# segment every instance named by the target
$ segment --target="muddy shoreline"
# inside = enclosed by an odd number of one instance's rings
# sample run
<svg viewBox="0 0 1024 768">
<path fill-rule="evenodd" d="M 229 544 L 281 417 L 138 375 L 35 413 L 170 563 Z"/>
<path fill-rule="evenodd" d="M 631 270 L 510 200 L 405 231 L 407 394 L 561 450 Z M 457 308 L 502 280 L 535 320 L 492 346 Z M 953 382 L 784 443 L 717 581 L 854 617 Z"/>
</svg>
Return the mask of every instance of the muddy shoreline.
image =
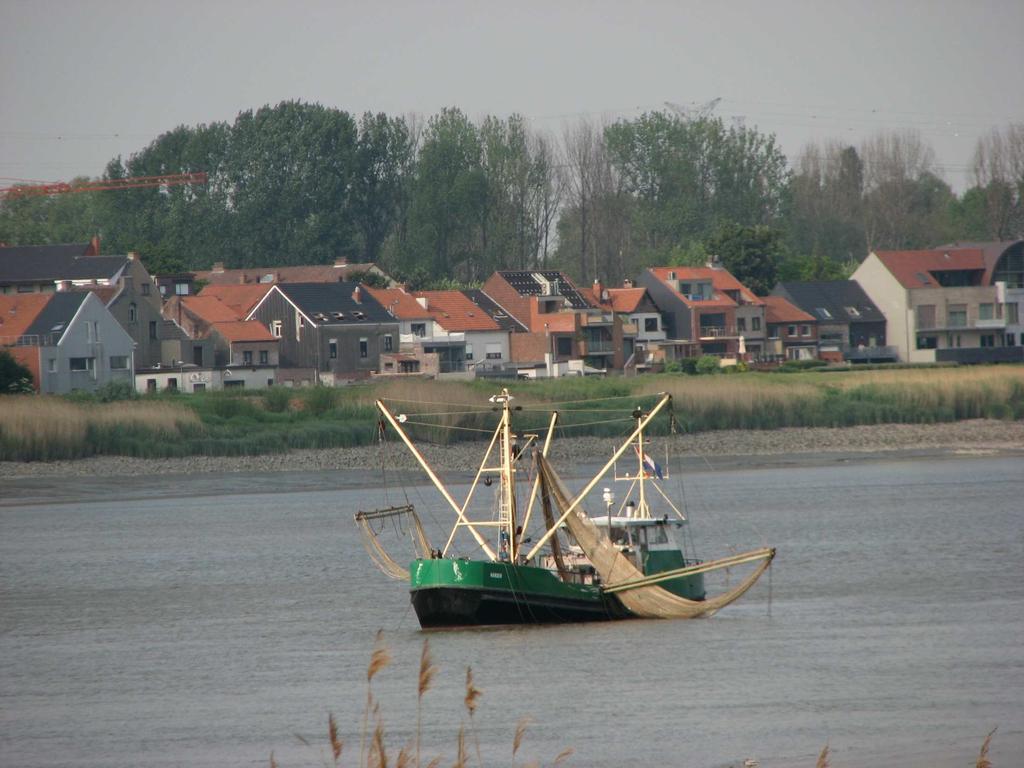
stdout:
<svg viewBox="0 0 1024 768">
<path fill-rule="evenodd" d="M 768 431 L 734 430 L 676 436 L 670 452 L 686 467 L 724 468 L 782 466 L 809 466 L 838 461 L 882 460 L 928 456 L 1024 455 L 1024 422 L 973 420 L 939 424 L 894 424 L 831 428 L 788 428 Z M 285 454 L 232 457 L 199 456 L 167 459 L 140 459 L 110 455 L 70 461 L 40 462 L 0 462 L 0 479 L 136 476 L 207 473 L 263 473 L 362 470 L 380 471 L 383 461 L 390 470 L 416 469 L 415 461 L 397 441 L 390 444 L 384 455 L 377 446 L 299 450 Z M 609 456 L 618 443 L 608 438 L 579 437 L 555 440 L 552 457 L 555 464 L 594 464 Z M 429 462 L 440 471 L 465 470 L 478 464 L 483 445 L 475 443 L 450 446 L 423 445 L 421 449 Z"/>
</svg>

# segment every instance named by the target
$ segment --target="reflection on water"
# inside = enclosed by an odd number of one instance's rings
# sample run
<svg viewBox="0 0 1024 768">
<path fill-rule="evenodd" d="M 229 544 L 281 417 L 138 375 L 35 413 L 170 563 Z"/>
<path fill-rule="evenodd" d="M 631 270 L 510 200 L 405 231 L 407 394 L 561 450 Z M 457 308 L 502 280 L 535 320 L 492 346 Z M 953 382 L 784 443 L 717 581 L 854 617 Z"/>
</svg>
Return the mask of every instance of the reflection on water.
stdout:
<svg viewBox="0 0 1024 768">
<path fill-rule="evenodd" d="M 497 629 L 430 634 L 441 675 L 425 701 L 424 754 L 453 756 L 467 663 L 484 691 L 476 721 L 487 765 L 509 764 L 515 722 L 523 714 L 534 718 L 518 760 L 549 762 L 567 745 L 577 750 L 569 764 L 585 766 L 658 765 L 723 766 L 754 756 L 765 766 L 811 765 L 826 741 L 841 766 L 962 766 L 971 762 L 987 730 L 1000 725 L 991 750 L 996 766 L 1014 765 L 1024 750 L 1024 524 L 1021 519 L 1024 478 L 1018 459 L 972 459 L 695 474 L 684 485 L 699 555 L 707 557 L 770 543 L 780 550 L 773 572 L 740 602 L 710 620 Z M 328 710 L 335 713 L 347 738 L 348 762 L 355 763 L 370 649 L 376 629 L 385 628 L 396 662 L 374 681 L 396 751 L 414 729 L 416 672 L 421 637 L 404 588 L 370 567 L 350 515 L 383 503 L 367 476 L 314 473 L 275 476 L 230 475 L 109 481 L 8 484 L 0 497 L 0 765 L 25 766 L 211 766 L 263 764 L 273 749 L 282 765 L 317 765 L 320 757 L 292 737 L 322 738 Z M 449 518 L 428 487 L 405 488 L 435 531 Z"/>
</svg>

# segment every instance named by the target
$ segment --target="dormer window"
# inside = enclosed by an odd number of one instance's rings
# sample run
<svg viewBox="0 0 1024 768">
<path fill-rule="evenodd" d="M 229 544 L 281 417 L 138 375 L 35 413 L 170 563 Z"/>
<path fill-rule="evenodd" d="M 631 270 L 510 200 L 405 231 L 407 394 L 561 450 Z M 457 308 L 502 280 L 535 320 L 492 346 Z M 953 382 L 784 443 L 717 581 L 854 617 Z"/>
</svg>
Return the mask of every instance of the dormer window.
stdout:
<svg viewBox="0 0 1024 768">
<path fill-rule="evenodd" d="M 846 306 L 845 309 L 849 316 L 855 318 L 860 317 L 860 313 L 856 307 L 850 306 Z"/>
</svg>

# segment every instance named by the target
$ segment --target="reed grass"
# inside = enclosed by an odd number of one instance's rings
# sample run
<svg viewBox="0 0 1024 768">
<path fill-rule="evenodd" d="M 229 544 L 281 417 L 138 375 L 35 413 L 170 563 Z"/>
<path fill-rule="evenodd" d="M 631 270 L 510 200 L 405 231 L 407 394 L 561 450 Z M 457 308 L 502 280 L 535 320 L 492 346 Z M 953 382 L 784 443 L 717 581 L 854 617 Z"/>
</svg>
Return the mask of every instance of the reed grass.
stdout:
<svg viewBox="0 0 1024 768">
<path fill-rule="evenodd" d="M 937 423 L 979 418 L 1024 420 L 1024 366 L 980 366 L 976 367 L 854 370 L 843 372 L 808 371 L 782 376 L 748 373 L 707 377 L 665 374 L 632 378 L 592 379 L 580 378 L 508 383 L 401 380 L 347 387 L 210 392 L 186 396 L 153 395 L 109 404 L 83 395 L 72 400 L 50 396 L 6 396 L 0 399 L 0 460 L 28 461 L 70 459 L 104 454 L 156 458 L 202 455 L 237 456 L 368 445 L 378 441 L 380 419 L 374 401 L 381 397 L 396 414 L 407 415 L 406 429 L 415 441 L 446 445 L 460 441 L 489 439 L 495 420 L 494 408 L 486 399 L 506 385 L 515 396 L 517 431 L 544 434 L 552 410 L 558 409 L 560 436 L 620 437 L 628 432 L 632 408 L 652 406 L 659 392 L 672 393 L 675 422 L 685 432 L 815 426 L 835 427 L 891 423 Z M 649 430 L 653 434 L 668 432 L 668 420 L 656 420 Z"/>
</svg>

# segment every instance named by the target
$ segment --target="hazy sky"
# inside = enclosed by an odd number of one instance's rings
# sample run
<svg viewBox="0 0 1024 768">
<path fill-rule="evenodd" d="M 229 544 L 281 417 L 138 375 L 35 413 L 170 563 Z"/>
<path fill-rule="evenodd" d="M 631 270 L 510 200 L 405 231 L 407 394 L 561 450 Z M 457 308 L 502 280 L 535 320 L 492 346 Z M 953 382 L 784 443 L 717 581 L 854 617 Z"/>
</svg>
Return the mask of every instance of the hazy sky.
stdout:
<svg viewBox="0 0 1024 768">
<path fill-rule="evenodd" d="M 178 125 L 233 119 L 238 111 L 288 99 L 313 101 L 359 114 L 366 110 L 430 115 L 445 106 L 458 106 L 472 117 L 520 112 L 538 128 L 555 132 L 579 116 L 632 117 L 670 102 L 692 106 L 720 97 L 715 114 L 775 133 L 791 160 L 808 140 L 835 138 L 854 143 L 881 129 L 917 129 L 935 149 L 943 176 L 959 190 L 964 188 L 976 139 L 994 127 L 1024 120 L 1024 1 L 997 2 L 793 2 L 628 2 L 293 2 L 0 0 L 0 187 L 16 179 L 65 180 L 77 175 L 99 175 L 110 157 L 139 150 L 159 134 Z"/>
</svg>

